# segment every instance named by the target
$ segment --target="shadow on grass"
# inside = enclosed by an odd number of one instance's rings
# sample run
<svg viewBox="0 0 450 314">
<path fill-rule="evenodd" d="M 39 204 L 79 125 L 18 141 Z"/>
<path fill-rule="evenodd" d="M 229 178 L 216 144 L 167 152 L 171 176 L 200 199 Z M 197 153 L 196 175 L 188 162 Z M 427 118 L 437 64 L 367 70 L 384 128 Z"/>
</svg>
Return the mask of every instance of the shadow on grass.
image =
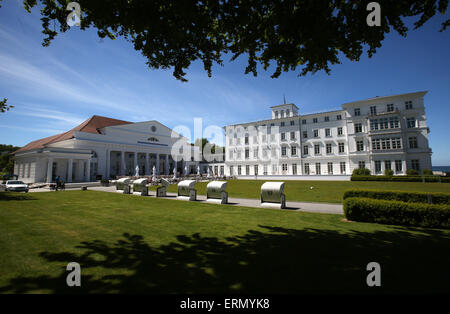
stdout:
<svg viewBox="0 0 450 314">
<path fill-rule="evenodd" d="M 28 193 L 20 192 L 0 192 L 0 201 L 10 201 L 29 200 L 36 200 L 36 198 L 32 196 Z"/>
<path fill-rule="evenodd" d="M 450 239 L 449 234 L 439 230 L 418 229 L 416 234 L 404 230 L 390 231 L 379 231 L 371 233 L 352 231 L 344 233 L 329 230 L 307 229 L 300 230 L 266 226 L 260 226 L 264 231 L 249 230 L 245 235 L 232 237 L 221 240 L 214 237 L 204 237 L 199 234 L 180 235 L 175 242 L 155 248 L 146 243 L 142 236 L 126 234 L 112 245 L 100 240 L 83 242 L 75 248 L 81 253 L 66 252 L 54 253 L 43 251 L 40 255 L 57 273 L 34 277 L 18 277 L 11 280 L 8 285 L 0 288 L 0 292 L 24 293 L 38 290 L 56 293 L 256 293 L 316 293 L 427 292 L 449 292 Z M 381 264 L 382 286 L 370 288 L 366 284 L 366 265 L 373 260 Z M 81 266 L 81 287 L 67 288 L 65 266 L 70 262 L 78 262 Z"/>
</svg>

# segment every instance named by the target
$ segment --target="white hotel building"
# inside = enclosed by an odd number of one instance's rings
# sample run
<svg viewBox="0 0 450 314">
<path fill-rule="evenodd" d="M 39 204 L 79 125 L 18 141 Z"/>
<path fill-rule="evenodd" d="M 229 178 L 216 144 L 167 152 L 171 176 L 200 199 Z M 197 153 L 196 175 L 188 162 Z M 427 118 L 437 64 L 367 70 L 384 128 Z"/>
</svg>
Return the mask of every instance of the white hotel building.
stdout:
<svg viewBox="0 0 450 314">
<path fill-rule="evenodd" d="M 226 140 L 225 161 L 227 174 L 242 177 L 259 175 L 308 176 L 349 176 L 355 168 L 369 168 L 372 174 L 383 174 L 386 169 L 392 169 L 396 175 L 405 175 L 407 169 L 415 169 L 419 171 L 431 168 L 431 150 L 428 143 L 429 129 L 427 125 L 423 98 L 427 91 L 380 97 L 342 104 L 342 110 L 303 115 L 299 115 L 297 106 L 293 104 L 285 104 L 272 107 L 272 118 L 268 120 L 225 126 Z"/>
</svg>

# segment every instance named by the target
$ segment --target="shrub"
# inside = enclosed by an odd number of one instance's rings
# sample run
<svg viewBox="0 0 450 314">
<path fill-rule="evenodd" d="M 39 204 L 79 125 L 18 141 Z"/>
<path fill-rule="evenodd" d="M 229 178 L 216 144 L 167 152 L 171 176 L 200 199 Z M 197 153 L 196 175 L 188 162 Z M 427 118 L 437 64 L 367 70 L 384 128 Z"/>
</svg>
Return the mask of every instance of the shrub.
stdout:
<svg viewBox="0 0 450 314">
<path fill-rule="evenodd" d="M 428 169 L 424 169 L 423 171 L 422 169 L 422 175 L 426 176 L 427 175 L 431 175 L 429 176 L 433 175 L 433 174 L 432 170 Z"/>
<path fill-rule="evenodd" d="M 393 176 L 394 174 L 393 170 L 391 169 L 385 169 L 384 174 L 386 176 Z"/>
<path fill-rule="evenodd" d="M 370 170 L 366 168 L 357 168 L 353 170 L 352 175 L 355 176 L 367 176 L 371 174 Z"/>
<path fill-rule="evenodd" d="M 405 182 L 435 182 L 450 183 L 450 177 L 428 176 L 352 176 L 350 181 L 382 181 Z"/>
<path fill-rule="evenodd" d="M 443 228 L 450 229 L 450 205 L 440 205 L 420 203 L 411 203 L 396 201 L 390 201 L 365 198 L 348 198 L 344 200 L 344 213 L 346 218 L 354 221 L 411 226 L 438 228 Z"/>
<path fill-rule="evenodd" d="M 450 193 L 440 193 L 434 192 L 430 193 L 420 192 L 390 191 L 384 190 L 370 190 L 358 189 L 356 190 L 349 190 L 344 192 L 343 199 L 358 197 L 365 198 L 377 199 L 398 201 L 407 202 L 424 203 L 428 203 L 429 201 L 433 204 L 443 204 L 450 205 Z"/>
<path fill-rule="evenodd" d="M 419 172 L 417 170 L 413 169 L 408 169 L 406 172 L 407 175 L 410 176 L 419 175 Z"/>
</svg>

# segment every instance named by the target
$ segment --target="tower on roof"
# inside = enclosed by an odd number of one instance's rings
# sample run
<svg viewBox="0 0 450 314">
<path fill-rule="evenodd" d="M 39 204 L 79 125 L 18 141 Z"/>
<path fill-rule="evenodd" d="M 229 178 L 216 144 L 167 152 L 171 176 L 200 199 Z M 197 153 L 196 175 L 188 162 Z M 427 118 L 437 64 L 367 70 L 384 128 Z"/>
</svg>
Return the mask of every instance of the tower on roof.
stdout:
<svg viewBox="0 0 450 314">
<path fill-rule="evenodd" d="M 293 103 L 289 104 L 284 103 L 284 104 L 271 107 L 272 111 L 272 119 L 276 119 L 283 118 L 298 116 L 298 107 L 294 104 Z"/>
</svg>

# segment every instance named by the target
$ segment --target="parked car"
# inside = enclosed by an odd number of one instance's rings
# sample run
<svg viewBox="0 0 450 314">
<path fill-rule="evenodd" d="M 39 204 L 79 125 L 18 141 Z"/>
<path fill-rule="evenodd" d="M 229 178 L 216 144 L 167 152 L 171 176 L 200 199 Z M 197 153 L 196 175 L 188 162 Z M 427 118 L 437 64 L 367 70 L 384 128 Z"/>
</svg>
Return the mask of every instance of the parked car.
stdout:
<svg viewBox="0 0 450 314">
<path fill-rule="evenodd" d="M 6 183 L 6 191 L 22 192 L 26 192 L 26 194 L 29 190 L 29 189 L 28 185 L 21 181 L 15 180 L 8 180 Z"/>
</svg>

